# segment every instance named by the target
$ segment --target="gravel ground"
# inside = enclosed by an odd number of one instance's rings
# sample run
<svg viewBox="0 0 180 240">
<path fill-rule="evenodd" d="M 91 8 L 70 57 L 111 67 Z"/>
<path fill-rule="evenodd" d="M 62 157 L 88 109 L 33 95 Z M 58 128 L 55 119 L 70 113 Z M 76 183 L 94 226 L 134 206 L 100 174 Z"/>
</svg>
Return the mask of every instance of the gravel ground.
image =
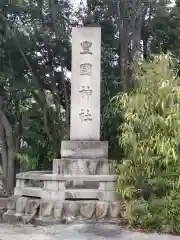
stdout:
<svg viewBox="0 0 180 240">
<path fill-rule="evenodd" d="M 0 224 L 0 240 L 58 240 L 103 240 L 101 239 L 108 240 L 137 240 L 180 240 L 180 237 L 178 237 L 167 235 L 150 234 L 146 234 L 131 232 L 124 230 L 117 226 L 109 225 L 60 225 L 44 227 L 34 227 L 30 225 L 19 225 L 21 224 L 16 225 Z"/>
</svg>

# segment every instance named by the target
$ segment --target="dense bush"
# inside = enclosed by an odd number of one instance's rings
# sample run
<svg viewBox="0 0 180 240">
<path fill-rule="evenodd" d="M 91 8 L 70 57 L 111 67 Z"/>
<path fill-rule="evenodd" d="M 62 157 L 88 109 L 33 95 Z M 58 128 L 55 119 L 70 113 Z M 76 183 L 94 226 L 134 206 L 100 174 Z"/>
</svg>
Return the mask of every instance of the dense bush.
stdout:
<svg viewBox="0 0 180 240">
<path fill-rule="evenodd" d="M 130 93 L 124 93 L 117 96 L 112 101 L 112 106 L 116 106 L 116 112 L 121 111 L 123 122 L 119 128 L 119 144 L 124 154 L 122 161 L 117 167 L 117 190 L 123 198 L 126 206 L 125 217 L 132 226 L 149 230 L 153 230 L 165 232 L 180 232 L 180 138 L 180 114 L 178 80 L 173 69 L 173 60 L 167 55 L 162 55 L 154 58 L 151 62 L 142 63 L 140 70 L 137 75 L 138 85 L 137 89 Z"/>
</svg>

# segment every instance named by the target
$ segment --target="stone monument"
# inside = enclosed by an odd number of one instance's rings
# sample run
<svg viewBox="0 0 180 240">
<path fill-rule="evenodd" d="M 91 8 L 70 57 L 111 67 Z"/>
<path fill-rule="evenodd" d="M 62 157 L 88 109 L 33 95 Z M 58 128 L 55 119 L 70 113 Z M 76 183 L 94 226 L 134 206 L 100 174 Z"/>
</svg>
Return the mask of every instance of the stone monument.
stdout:
<svg viewBox="0 0 180 240">
<path fill-rule="evenodd" d="M 117 195 L 113 190 L 116 178 L 113 167 L 112 161 L 108 160 L 108 142 L 100 141 L 100 97 L 101 75 L 101 31 L 100 27 L 74 27 L 72 30 L 72 69 L 71 92 L 71 113 L 70 136 L 70 141 L 62 141 L 61 146 L 61 159 L 53 159 L 53 173 L 45 172 L 28 172 L 18 174 L 14 196 L 10 201 L 8 206 L 8 210 L 4 215 L 4 220 L 9 220 L 13 216 L 16 218 L 36 220 L 36 222 L 59 222 L 68 217 L 78 220 L 94 220 L 98 221 L 103 219 L 110 220 L 118 218 L 120 214 L 120 203 Z"/>
</svg>

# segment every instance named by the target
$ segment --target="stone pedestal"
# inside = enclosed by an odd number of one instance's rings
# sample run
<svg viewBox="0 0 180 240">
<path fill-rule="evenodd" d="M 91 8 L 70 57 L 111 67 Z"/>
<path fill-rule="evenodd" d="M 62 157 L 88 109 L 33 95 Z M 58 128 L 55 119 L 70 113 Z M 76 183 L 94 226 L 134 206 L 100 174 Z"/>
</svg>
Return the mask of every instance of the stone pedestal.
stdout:
<svg viewBox="0 0 180 240">
<path fill-rule="evenodd" d="M 112 179 L 114 172 L 113 165 L 112 161 L 108 161 L 108 142 L 94 141 L 63 141 L 61 145 L 61 159 L 55 159 L 53 163 L 53 173 L 64 176 L 64 179 L 67 180 L 65 186 L 66 191 L 65 198 L 69 200 L 79 199 L 83 200 L 83 199 L 106 200 L 108 201 L 113 200 L 118 200 L 116 195 L 113 191 L 115 180 L 115 176 L 112 181 Z M 73 180 L 68 179 L 69 176 L 73 176 Z M 104 178 L 104 182 L 102 184 L 102 178 Z"/>
<path fill-rule="evenodd" d="M 114 174 L 113 166 L 113 162 L 110 160 L 108 160 L 108 142 L 94 141 L 63 141 L 61 145 L 61 159 L 54 159 L 53 164 L 53 174 L 77 175 L 81 174 L 82 175 L 103 175 Z"/>
</svg>

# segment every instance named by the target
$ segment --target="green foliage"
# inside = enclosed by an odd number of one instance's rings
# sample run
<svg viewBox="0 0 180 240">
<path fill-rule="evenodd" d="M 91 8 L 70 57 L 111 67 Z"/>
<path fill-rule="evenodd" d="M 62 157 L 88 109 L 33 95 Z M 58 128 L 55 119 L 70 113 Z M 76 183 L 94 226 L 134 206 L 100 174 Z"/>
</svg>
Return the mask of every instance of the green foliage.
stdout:
<svg viewBox="0 0 180 240">
<path fill-rule="evenodd" d="M 71 49 L 70 42 L 70 22 L 71 6 L 70 1 L 22 0 L 11 0 L 0 3 L 0 87 L 0 97 L 3 96 L 3 110 L 8 119 L 13 131 L 14 145 L 16 160 L 21 161 L 21 168 L 26 169 L 30 169 L 34 168 L 39 169 L 50 168 L 52 157 L 60 157 L 60 144 L 61 140 L 67 138 L 69 133 L 69 113 L 70 91 L 70 82 L 65 73 L 71 69 L 70 58 Z"/>
<path fill-rule="evenodd" d="M 52 160 L 54 156 L 54 152 L 50 140 L 47 135 L 45 129 L 44 131 L 43 119 L 40 107 L 37 103 L 32 103 L 28 108 L 24 109 L 22 119 L 23 135 L 21 139 L 21 144 L 20 155 L 19 153 L 18 157 L 20 160 L 21 164 L 21 168 L 24 170 L 36 169 L 37 170 L 51 170 Z"/>
<path fill-rule="evenodd" d="M 138 83 L 138 87 L 132 92 L 118 95 L 114 100 L 116 103 L 116 111 L 122 113 L 123 122 L 119 129 L 119 145 L 124 153 L 122 163 L 117 166 L 117 191 L 124 199 L 126 206 L 125 216 L 131 225 L 150 230 L 155 230 L 169 232 L 180 232 L 180 219 L 179 215 L 180 209 L 180 204 L 178 199 L 180 199 L 180 146 L 179 142 L 180 136 L 180 110 L 179 101 L 180 99 L 178 81 L 173 70 L 173 60 L 167 55 L 162 55 L 154 58 L 151 62 L 140 64 L 140 70 L 137 75 Z"/>
<path fill-rule="evenodd" d="M 118 146 L 117 125 L 121 124 L 122 119 L 121 112 L 114 113 L 117 98 L 108 106 L 109 101 L 113 97 L 127 85 L 131 85 L 131 78 L 134 67 L 134 56 L 140 45 L 140 39 L 143 39 L 144 50 L 144 57 L 146 53 L 170 50 L 178 56 L 179 42 L 179 3 L 171 9 L 166 6 L 170 1 L 164 0 L 158 1 L 108 0 L 101 1 L 87 0 L 87 7 L 81 7 L 75 11 L 70 0 L 0 0 L 0 95 L 4 98 L 3 110 L 13 129 L 14 144 L 17 158 L 22 162 L 21 167 L 28 166 L 28 161 L 32 168 L 49 168 L 49 159 L 60 156 L 60 141 L 69 138 L 70 98 L 70 80 L 66 74 L 71 68 L 71 27 L 76 25 L 95 22 L 101 26 L 102 36 L 102 55 L 101 112 L 103 113 L 101 135 L 102 139 L 108 140 L 110 144 L 110 157 L 114 159 L 121 159 L 124 150 Z M 126 68 L 128 75 L 124 72 Z M 127 81 L 122 80 L 126 77 Z"/>
<path fill-rule="evenodd" d="M 118 141 L 117 130 L 117 126 L 119 126 L 122 122 L 123 121 L 122 114 L 122 103 L 121 99 L 122 95 L 119 95 L 111 100 L 109 104 L 103 109 L 103 114 L 102 123 L 104 127 L 106 130 L 106 135 L 107 133 L 106 139 L 108 140 L 109 144 L 109 155 L 111 159 L 114 159 L 119 161 L 122 157 L 123 156 L 123 152 L 122 148 L 120 148 Z"/>
</svg>

